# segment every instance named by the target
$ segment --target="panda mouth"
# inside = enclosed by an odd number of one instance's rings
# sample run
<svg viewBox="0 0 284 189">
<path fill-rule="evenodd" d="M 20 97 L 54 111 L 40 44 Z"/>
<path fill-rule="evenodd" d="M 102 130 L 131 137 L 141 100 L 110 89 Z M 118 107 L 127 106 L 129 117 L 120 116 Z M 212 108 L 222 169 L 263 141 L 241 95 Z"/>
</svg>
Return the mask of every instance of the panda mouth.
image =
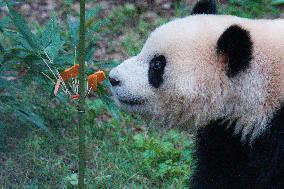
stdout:
<svg viewBox="0 0 284 189">
<path fill-rule="evenodd" d="M 142 105 L 145 101 L 141 99 L 118 99 L 120 103 L 133 106 L 134 105 Z"/>
</svg>

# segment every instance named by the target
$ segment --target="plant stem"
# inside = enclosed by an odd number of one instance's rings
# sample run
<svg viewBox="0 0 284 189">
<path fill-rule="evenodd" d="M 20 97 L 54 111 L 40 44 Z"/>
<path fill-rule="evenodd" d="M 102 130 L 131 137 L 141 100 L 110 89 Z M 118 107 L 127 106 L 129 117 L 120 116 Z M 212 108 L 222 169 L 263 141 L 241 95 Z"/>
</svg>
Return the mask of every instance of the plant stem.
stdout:
<svg viewBox="0 0 284 189">
<path fill-rule="evenodd" d="M 79 53 L 78 60 L 80 65 L 79 80 L 79 96 L 78 113 L 79 129 L 78 127 L 79 133 L 79 169 L 78 188 L 80 189 L 84 189 L 85 187 L 84 181 L 86 164 L 85 145 L 85 130 L 84 125 L 85 103 L 85 0 L 80 0 L 80 25 L 79 40 L 79 44 L 78 49 Z"/>
</svg>

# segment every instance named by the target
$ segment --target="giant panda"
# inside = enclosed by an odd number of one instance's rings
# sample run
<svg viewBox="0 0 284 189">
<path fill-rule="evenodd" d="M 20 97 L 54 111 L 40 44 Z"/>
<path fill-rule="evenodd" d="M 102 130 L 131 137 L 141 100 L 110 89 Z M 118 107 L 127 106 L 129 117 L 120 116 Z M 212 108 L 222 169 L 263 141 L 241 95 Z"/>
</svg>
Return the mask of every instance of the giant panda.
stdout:
<svg viewBox="0 0 284 189">
<path fill-rule="evenodd" d="M 195 151 L 196 165 L 190 183 L 192 189 L 284 189 L 284 20 L 254 20 L 226 15 L 216 15 L 216 5 L 214 1 L 206 0 L 201 0 L 194 7 L 191 15 L 185 18 L 179 18 L 159 27 L 151 33 L 140 53 L 136 56 L 130 58 L 111 70 L 109 77 L 112 92 L 117 103 L 122 109 L 149 117 L 165 126 L 173 126 L 185 128 L 194 132 L 196 147 Z"/>
</svg>

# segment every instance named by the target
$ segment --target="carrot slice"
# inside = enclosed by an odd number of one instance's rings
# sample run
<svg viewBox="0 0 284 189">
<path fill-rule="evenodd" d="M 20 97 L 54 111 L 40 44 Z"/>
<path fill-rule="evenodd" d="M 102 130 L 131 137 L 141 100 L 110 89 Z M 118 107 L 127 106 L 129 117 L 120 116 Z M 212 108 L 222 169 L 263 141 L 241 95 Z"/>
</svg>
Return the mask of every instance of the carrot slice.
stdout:
<svg viewBox="0 0 284 189">
<path fill-rule="evenodd" d="M 70 79 L 78 76 L 79 74 L 79 64 L 75 64 L 75 65 L 67 69 L 60 73 L 61 76 L 64 81 L 66 81 Z"/>
<path fill-rule="evenodd" d="M 95 92 L 97 88 L 98 78 L 99 77 L 95 74 L 92 74 L 88 76 L 88 90 L 90 90 L 92 88 L 93 91 Z"/>
<path fill-rule="evenodd" d="M 96 72 L 93 74 L 97 75 L 97 82 L 100 83 L 106 79 L 106 76 L 104 72 L 100 70 Z"/>
</svg>

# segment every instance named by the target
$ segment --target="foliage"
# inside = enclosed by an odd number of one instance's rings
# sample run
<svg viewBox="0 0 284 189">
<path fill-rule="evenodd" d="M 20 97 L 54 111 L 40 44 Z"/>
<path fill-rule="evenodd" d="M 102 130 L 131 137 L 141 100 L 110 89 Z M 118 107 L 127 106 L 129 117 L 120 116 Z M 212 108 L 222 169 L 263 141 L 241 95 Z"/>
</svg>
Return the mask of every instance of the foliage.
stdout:
<svg viewBox="0 0 284 189">
<path fill-rule="evenodd" d="M 27 106 L 23 106 L 22 93 L 25 93 L 29 86 L 32 82 L 41 86 L 51 93 L 52 91 L 51 82 L 42 74 L 44 73 L 52 78 L 53 76 L 50 72 L 44 61 L 51 63 L 51 68 L 65 69 L 66 67 L 74 64 L 76 53 L 76 48 L 79 39 L 78 37 L 79 21 L 68 15 L 68 24 L 63 28 L 58 23 L 56 16 L 53 16 L 51 20 L 45 25 L 39 28 L 35 32 L 31 32 L 28 25 L 19 13 L 15 11 L 13 7 L 9 6 L 10 14 L 5 20 L 1 21 L 0 26 L 2 32 L 0 37 L 4 38 L 4 43 L 1 44 L 2 50 L 0 56 L 1 64 L 0 71 L 2 76 L 0 86 L 0 109 L 5 115 L 5 119 L 1 121 L 10 124 L 16 118 L 24 124 L 28 121 L 42 128 L 45 128 L 42 118 L 30 109 L 31 105 L 28 100 L 24 102 Z M 93 63 L 93 56 L 96 39 L 95 35 L 101 27 L 108 20 L 104 19 L 96 22 L 94 18 L 101 11 L 100 7 L 96 7 L 86 12 L 86 27 L 89 32 L 85 34 L 87 37 L 86 60 L 89 65 Z M 61 94 L 60 100 L 67 102 Z M 11 113 L 12 110 L 17 110 L 13 113 Z M 89 69 L 89 72 L 93 70 Z"/>
<path fill-rule="evenodd" d="M 222 6 L 220 11 L 225 14 L 234 15 L 242 17 L 251 18 L 256 18 L 263 17 L 265 14 L 270 13 L 275 16 L 279 15 L 279 10 L 272 6 L 272 1 L 270 0 L 229 0 L 229 4 L 224 6 Z"/>
<path fill-rule="evenodd" d="M 158 130 L 146 128 L 145 123 L 138 119 L 123 113 L 119 112 L 119 119 L 114 118 L 109 114 L 109 110 L 115 108 L 108 105 L 102 100 L 98 99 L 93 101 L 88 100 L 87 104 L 90 110 L 87 114 L 87 123 L 86 127 L 87 135 L 86 149 L 87 153 L 87 165 L 86 184 L 90 188 L 181 188 L 188 186 L 189 173 L 192 165 L 191 156 L 192 144 L 187 135 L 174 130 L 164 134 Z M 65 188 L 77 185 L 77 143 L 78 142 L 77 131 L 72 119 L 65 120 L 64 126 L 58 124 L 50 129 L 55 137 L 50 137 L 35 129 L 24 139 L 16 140 L 15 149 L 10 149 L 10 156 L 4 156 L 6 160 L 0 166 L 2 178 L 0 179 L 0 183 L 4 188 L 9 186 L 13 188 L 33 186 L 39 188 Z M 59 117 L 61 115 L 67 116 L 65 112 L 65 108 L 59 106 L 59 109 L 49 116 Z"/>
<path fill-rule="evenodd" d="M 154 135 L 150 137 L 145 136 L 145 134 L 138 134 L 133 137 L 135 147 L 143 152 L 142 157 L 142 162 L 144 166 L 150 170 L 153 170 L 152 174 L 156 177 L 164 179 L 165 178 L 182 181 L 182 183 L 185 183 L 189 180 L 188 175 L 192 162 L 191 155 L 192 143 L 187 136 L 184 136 L 177 132 L 173 130 L 164 135 L 162 138 Z"/>
<path fill-rule="evenodd" d="M 47 131 L 48 131 L 43 122 L 42 118 L 34 112 L 32 107 L 29 106 L 30 101 L 26 99 L 26 97 L 21 94 L 26 91 L 24 89 L 20 91 L 20 86 L 16 84 L 13 83 L 16 81 L 8 81 L 7 82 L 7 78 L 3 77 L 4 78 L 0 78 L 1 85 L 0 86 L 0 110 L 1 116 L 0 125 L 0 129 L 5 129 L 5 124 L 9 123 L 9 119 L 13 119 L 13 123 L 12 121 L 11 124 L 17 124 L 14 119 L 18 120 L 17 119 L 21 120 L 23 124 L 26 124 L 31 123 Z M 8 78 L 8 79 L 12 79 L 13 78 Z"/>
<path fill-rule="evenodd" d="M 26 124 L 31 123 L 46 130 L 48 129 L 45 126 L 41 117 L 35 113 L 30 103 L 29 99 L 27 99 L 25 95 L 26 89 L 19 83 L 18 79 L 18 75 L 21 75 L 24 71 L 18 61 L 18 56 L 23 57 L 23 53 L 17 53 L 19 48 L 18 46 L 10 47 L 6 48 L 5 43 L 9 43 L 11 41 L 7 41 L 5 37 L 8 35 L 16 38 L 16 34 L 11 32 L 12 33 L 7 34 L 7 26 L 11 20 L 7 17 L 6 19 L 0 21 L 0 36 L 1 40 L 0 61 L 0 110 L 1 116 L 0 123 L 0 127 L 4 127 L 8 124 L 12 125 L 16 124 L 15 120 L 22 121 L 22 124 Z M 22 31 L 26 29 L 25 27 L 21 27 Z M 22 22 L 19 19 L 15 22 Z M 14 15 L 17 14 L 13 11 Z M 28 59 L 30 57 L 24 57 Z M 21 40 L 20 38 L 17 39 Z"/>
<path fill-rule="evenodd" d="M 122 28 L 126 27 L 129 20 L 135 18 L 133 17 L 137 16 L 137 11 L 136 7 L 132 4 L 130 4 L 126 3 L 125 5 L 117 7 L 110 15 L 109 17 L 110 21 L 108 27 L 110 29 L 111 29 L 110 33 L 116 33 L 120 32 Z"/>
<path fill-rule="evenodd" d="M 284 1 L 282 0 L 273 0 L 272 3 L 272 5 L 283 5 L 284 3 Z"/>
</svg>

